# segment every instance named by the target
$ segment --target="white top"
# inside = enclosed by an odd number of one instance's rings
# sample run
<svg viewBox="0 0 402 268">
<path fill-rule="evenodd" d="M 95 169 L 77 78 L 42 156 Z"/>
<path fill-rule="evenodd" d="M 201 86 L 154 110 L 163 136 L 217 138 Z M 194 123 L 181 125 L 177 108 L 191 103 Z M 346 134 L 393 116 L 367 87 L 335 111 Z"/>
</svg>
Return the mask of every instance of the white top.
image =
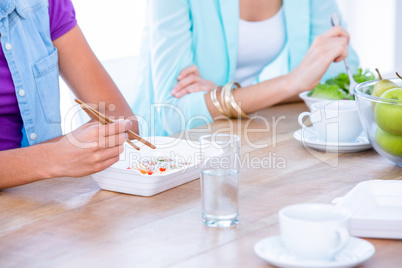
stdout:
<svg viewBox="0 0 402 268">
<path fill-rule="evenodd" d="M 237 66 L 234 78 L 234 81 L 239 82 L 242 87 L 251 85 L 259 75 L 263 68 L 272 62 L 279 54 L 286 43 L 285 26 L 283 7 L 274 16 L 266 20 L 251 22 L 240 19 L 239 24 L 238 49 Z"/>
</svg>

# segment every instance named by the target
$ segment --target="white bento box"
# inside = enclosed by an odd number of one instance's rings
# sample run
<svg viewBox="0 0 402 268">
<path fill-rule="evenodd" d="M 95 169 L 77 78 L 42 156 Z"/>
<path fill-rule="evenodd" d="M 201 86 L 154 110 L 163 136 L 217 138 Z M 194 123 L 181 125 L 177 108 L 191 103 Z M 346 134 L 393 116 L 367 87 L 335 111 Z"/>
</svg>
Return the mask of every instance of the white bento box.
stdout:
<svg viewBox="0 0 402 268">
<path fill-rule="evenodd" d="M 134 143 L 142 149 L 139 152 L 126 143 L 125 150 L 120 156 L 120 161 L 105 170 L 92 175 L 92 177 L 97 183 L 101 189 L 129 194 L 144 196 L 151 196 L 188 182 L 199 178 L 201 169 L 198 158 L 199 154 L 198 143 L 185 140 L 166 137 L 152 137 L 146 139 L 155 145 L 157 149 L 152 149 L 138 142 Z M 169 170 L 165 173 L 161 174 L 157 173 L 151 175 L 143 174 L 136 170 L 128 169 L 143 159 L 155 159 L 159 157 L 165 157 L 186 163 L 181 169 Z"/>
<path fill-rule="evenodd" d="M 350 231 L 352 235 L 361 237 L 378 238 L 402 239 L 402 180 L 372 180 L 370 181 L 362 182 L 358 184 L 343 197 L 334 199 L 333 203 L 340 207 L 350 211 L 352 215 L 350 225 Z"/>
</svg>

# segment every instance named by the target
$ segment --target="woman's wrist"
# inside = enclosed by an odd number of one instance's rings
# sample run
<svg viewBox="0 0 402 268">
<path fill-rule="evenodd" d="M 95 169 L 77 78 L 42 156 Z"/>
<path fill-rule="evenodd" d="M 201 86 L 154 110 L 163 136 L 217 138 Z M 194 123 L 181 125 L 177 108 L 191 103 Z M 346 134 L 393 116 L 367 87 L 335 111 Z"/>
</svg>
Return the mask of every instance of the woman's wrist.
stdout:
<svg viewBox="0 0 402 268">
<path fill-rule="evenodd" d="M 41 161 L 40 166 L 38 171 L 40 178 L 47 179 L 65 176 L 66 174 L 63 173 L 63 163 L 58 162 L 58 154 L 62 153 L 61 147 L 59 149 L 60 141 L 56 141 L 54 142 L 38 145 L 37 152 L 39 161 Z M 44 153 L 44 152 L 46 152 L 46 157 Z"/>
<path fill-rule="evenodd" d="M 307 90 L 306 87 L 305 83 L 303 83 L 303 80 L 301 75 L 297 70 L 293 70 L 293 71 L 285 75 L 287 77 L 285 78 L 288 82 L 289 90 L 291 90 L 291 96 L 297 95 L 302 92 Z"/>
</svg>

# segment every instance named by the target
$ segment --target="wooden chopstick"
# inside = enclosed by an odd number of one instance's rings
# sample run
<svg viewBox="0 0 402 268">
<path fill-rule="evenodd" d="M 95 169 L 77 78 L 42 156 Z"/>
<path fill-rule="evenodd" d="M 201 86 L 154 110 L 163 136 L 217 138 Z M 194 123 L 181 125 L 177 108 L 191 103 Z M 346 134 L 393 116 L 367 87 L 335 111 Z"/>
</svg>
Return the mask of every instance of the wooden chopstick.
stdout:
<svg viewBox="0 0 402 268">
<path fill-rule="evenodd" d="M 102 118 L 107 122 L 110 124 L 114 123 L 115 121 L 107 117 L 101 113 L 89 106 L 89 105 L 78 99 L 75 99 L 76 102 L 82 105 L 84 105 L 89 109 L 93 111 L 98 117 Z M 135 133 L 130 130 L 127 131 L 130 140 L 135 139 L 141 142 L 151 148 L 153 149 L 157 148 L 155 146 L 139 136 Z"/>
<path fill-rule="evenodd" d="M 111 124 L 115 122 L 115 121 L 109 118 L 91 107 L 87 104 L 78 99 L 75 99 L 75 103 L 76 101 L 86 113 L 92 118 L 97 120 L 102 124 Z M 125 132 L 128 134 L 129 138 L 128 143 L 138 150 L 140 149 L 129 140 L 135 139 L 141 142 L 151 148 L 155 150 L 156 146 L 150 143 L 136 134 L 130 130 L 129 130 Z"/>
<path fill-rule="evenodd" d="M 98 120 L 98 122 L 102 124 L 103 125 L 109 124 L 105 121 L 105 120 L 97 116 L 96 113 L 94 113 L 91 109 L 87 109 L 89 108 L 82 104 L 80 105 L 83 110 L 92 118 Z"/>
<path fill-rule="evenodd" d="M 100 123 L 103 125 L 109 124 L 104 120 L 104 119 L 98 116 L 97 115 L 94 111 L 93 109 L 89 109 L 88 106 L 89 105 L 81 104 L 81 108 L 92 118 L 96 119 Z M 131 146 L 137 150 L 140 150 L 140 148 L 133 143 L 128 139 L 125 141 L 131 145 Z"/>
</svg>

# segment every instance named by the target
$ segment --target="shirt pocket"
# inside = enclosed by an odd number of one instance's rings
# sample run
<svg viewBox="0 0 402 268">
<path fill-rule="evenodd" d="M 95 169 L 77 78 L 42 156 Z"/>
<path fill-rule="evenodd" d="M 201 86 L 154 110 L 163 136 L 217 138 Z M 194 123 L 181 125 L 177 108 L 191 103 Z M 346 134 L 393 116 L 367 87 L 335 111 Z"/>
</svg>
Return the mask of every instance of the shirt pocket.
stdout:
<svg viewBox="0 0 402 268">
<path fill-rule="evenodd" d="M 56 48 L 54 48 L 53 52 L 49 55 L 35 63 L 32 67 L 37 91 L 40 101 L 43 112 L 46 119 L 48 123 L 61 123 L 60 104 L 59 74 L 58 63 L 58 53 Z"/>
</svg>

